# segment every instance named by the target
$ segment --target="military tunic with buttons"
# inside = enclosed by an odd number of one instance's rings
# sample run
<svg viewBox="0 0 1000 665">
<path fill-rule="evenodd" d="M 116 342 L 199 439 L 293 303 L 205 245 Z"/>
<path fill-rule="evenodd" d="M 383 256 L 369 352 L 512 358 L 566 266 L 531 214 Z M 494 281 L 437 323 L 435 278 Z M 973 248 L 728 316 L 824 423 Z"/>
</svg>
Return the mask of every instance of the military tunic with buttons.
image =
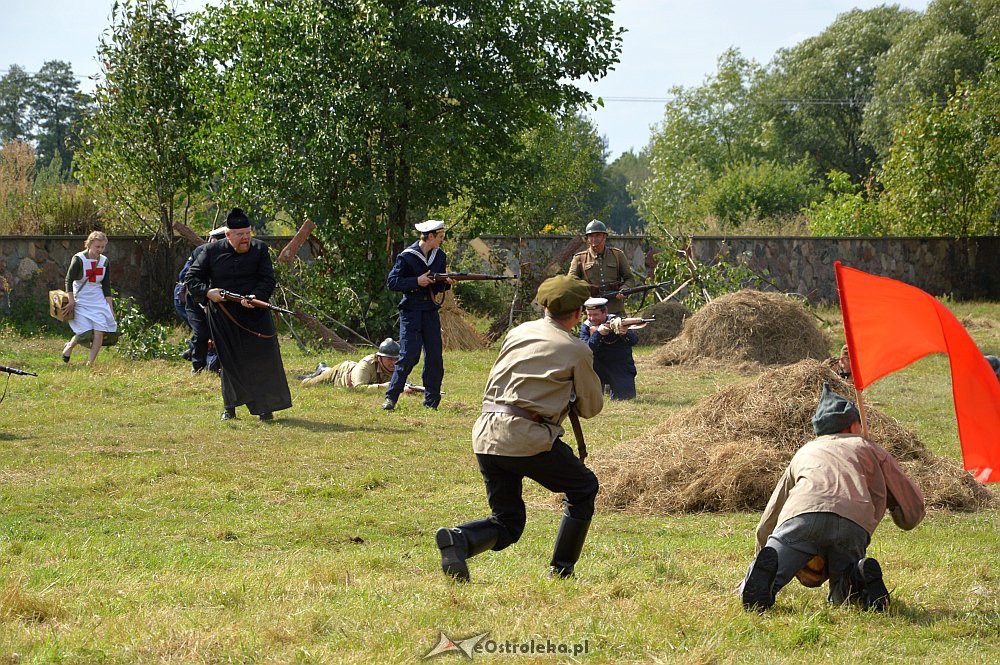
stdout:
<svg viewBox="0 0 1000 665">
<path fill-rule="evenodd" d="M 567 274 L 590 283 L 592 295 L 597 296 L 604 292 L 636 286 L 630 264 L 624 252 L 620 249 L 605 245 L 604 251 L 598 255 L 592 248 L 574 255 Z M 608 296 L 608 312 L 611 314 L 624 315 L 624 300 Z"/>
</svg>

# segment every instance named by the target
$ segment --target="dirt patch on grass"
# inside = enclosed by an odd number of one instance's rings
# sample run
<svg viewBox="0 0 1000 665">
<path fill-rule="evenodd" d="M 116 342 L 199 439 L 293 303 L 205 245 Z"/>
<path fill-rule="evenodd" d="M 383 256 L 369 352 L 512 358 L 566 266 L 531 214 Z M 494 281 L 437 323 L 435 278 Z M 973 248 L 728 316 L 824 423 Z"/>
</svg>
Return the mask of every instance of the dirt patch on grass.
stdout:
<svg viewBox="0 0 1000 665">
<path fill-rule="evenodd" d="M 817 322 L 799 301 L 780 294 L 744 290 L 723 296 L 707 304 L 685 321 L 680 335 L 660 348 L 654 355 L 654 361 L 662 365 L 697 364 L 707 359 L 727 363 L 756 363 L 763 366 L 791 364 L 807 358 L 822 359 L 828 356 L 829 342 L 826 336 L 817 326 Z"/>
<path fill-rule="evenodd" d="M 594 460 L 594 469 L 603 484 L 598 499 L 598 508 L 650 513 L 763 510 L 774 486 L 795 451 L 814 437 L 811 422 L 823 381 L 843 395 L 853 396 L 853 390 L 819 361 L 807 359 L 793 365 L 771 369 L 755 379 L 720 390 L 630 442 L 618 446 L 606 456 Z M 892 418 L 872 409 L 867 409 L 871 440 L 891 452 L 922 490 L 929 507 L 971 511 L 1000 505 L 995 496 L 978 483 L 956 461 L 933 455 L 915 435 Z"/>
</svg>

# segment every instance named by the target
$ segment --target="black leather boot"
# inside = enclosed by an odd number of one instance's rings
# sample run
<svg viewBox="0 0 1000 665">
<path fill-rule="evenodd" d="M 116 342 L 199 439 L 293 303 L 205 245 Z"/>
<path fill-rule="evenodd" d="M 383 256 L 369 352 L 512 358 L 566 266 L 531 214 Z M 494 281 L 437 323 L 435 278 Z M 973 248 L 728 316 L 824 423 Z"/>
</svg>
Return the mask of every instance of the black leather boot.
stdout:
<svg viewBox="0 0 1000 665">
<path fill-rule="evenodd" d="M 550 575 L 565 578 L 571 577 L 574 573 L 574 567 L 580 556 L 590 525 L 590 520 L 577 519 L 563 514 L 557 534 L 554 551 L 550 565 Z"/>
<path fill-rule="evenodd" d="M 889 603 L 889 592 L 884 583 L 881 567 L 876 558 L 861 558 L 851 572 L 851 581 L 852 593 L 848 596 L 849 600 L 859 603 L 864 610 L 887 611 Z"/>
<path fill-rule="evenodd" d="M 745 609 L 761 612 L 773 606 L 775 599 L 773 588 L 778 568 L 778 556 L 775 548 L 764 546 L 757 555 L 743 586 L 741 594 L 741 599 Z"/>
<path fill-rule="evenodd" d="M 451 528 L 439 528 L 435 535 L 436 543 L 440 551 L 442 569 L 445 574 L 459 581 L 469 581 L 470 577 L 466 559 L 481 553 L 493 547 L 499 536 L 499 531 L 493 522 L 489 520 L 479 520 Z"/>
</svg>

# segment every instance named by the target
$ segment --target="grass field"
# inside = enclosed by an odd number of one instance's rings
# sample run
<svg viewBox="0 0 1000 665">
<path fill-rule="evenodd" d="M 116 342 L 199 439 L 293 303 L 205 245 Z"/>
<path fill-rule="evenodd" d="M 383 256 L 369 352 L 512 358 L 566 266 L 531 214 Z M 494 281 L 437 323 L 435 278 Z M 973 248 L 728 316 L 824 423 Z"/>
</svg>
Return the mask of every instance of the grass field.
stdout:
<svg viewBox="0 0 1000 665">
<path fill-rule="evenodd" d="M 756 514 L 633 515 L 597 514 L 575 580 L 551 580 L 546 573 L 559 515 L 544 490 L 526 482 L 529 516 L 523 540 L 504 551 L 471 559 L 473 583 L 460 586 L 442 577 L 433 530 L 487 514 L 485 494 L 470 446 L 470 433 L 495 350 L 446 354 L 445 400 L 440 412 L 424 411 L 416 398 L 403 398 L 396 413 L 380 412 L 381 393 L 291 386 L 295 406 L 265 425 L 241 409 L 237 421 L 223 424 L 217 378 L 190 375 L 184 363 L 128 361 L 104 351 L 94 369 L 58 361 L 63 339 L 20 336 L 0 325 L 0 362 L 36 371 L 39 378 L 14 377 L 0 411 L 0 663 L 267 662 L 404 662 L 418 660 L 437 644 L 440 630 L 456 640 L 489 631 L 482 647 L 531 642 L 586 647 L 586 654 L 523 656 L 476 654 L 475 660 L 559 662 L 1000 662 L 1000 513 L 932 514 L 915 531 L 902 533 L 888 521 L 877 531 L 870 551 L 882 561 L 895 604 L 886 616 L 826 606 L 824 590 L 808 590 L 793 582 L 764 617 L 744 612 L 733 592 L 752 555 Z M 740 376 L 734 373 L 640 366 L 640 400 L 613 404 L 585 426 L 594 458 Z M 932 356 L 866 391 L 868 402 L 898 418 L 936 452 L 959 458 L 946 359 Z M 970 303 L 953 308 L 978 323 L 971 331 L 985 351 L 1000 352 L 1000 303 Z M 285 365 L 290 377 L 343 357 L 306 355 L 284 341 Z M 455 663 L 463 658 L 451 652 L 436 660 Z M 832 327 L 831 351 L 842 342 Z"/>
</svg>

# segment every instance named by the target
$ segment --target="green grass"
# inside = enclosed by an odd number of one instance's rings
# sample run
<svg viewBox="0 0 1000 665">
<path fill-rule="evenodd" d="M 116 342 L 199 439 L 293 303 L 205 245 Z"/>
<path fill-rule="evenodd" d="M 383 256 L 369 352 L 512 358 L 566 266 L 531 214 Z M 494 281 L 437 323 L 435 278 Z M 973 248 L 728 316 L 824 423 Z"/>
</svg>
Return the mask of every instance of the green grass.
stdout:
<svg viewBox="0 0 1000 665">
<path fill-rule="evenodd" d="M 997 662 L 1000 657 L 1000 550 L 997 513 L 934 513 L 916 530 L 905 533 L 883 523 L 870 549 L 883 563 L 895 604 L 884 617 L 825 605 L 825 592 L 790 584 L 767 615 L 746 614 L 733 593 L 752 555 L 756 514 L 632 515 L 597 514 L 575 580 L 552 580 L 545 575 L 559 516 L 545 490 L 526 482 L 529 522 L 522 540 L 507 550 L 471 559 L 473 583 L 459 586 L 441 575 L 432 532 L 487 513 L 484 489 L 471 451 L 470 434 L 495 350 L 447 354 L 444 404 L 439 412 L 423 411 L 417 398 L 403 398 L 395 414 L 380 412 L 381 393 L 303 387 L 292 381 L 294 407 L 267 426 L 241 410 L 236 422 L 221 423 L 218 384 L 213 376 L 190 376 L 184 363 L 130 362 L 104 351 L 94 369 L 59 362 L 60 338 L 19 336 L 0 330 L 0 362 L 37 370 L 39 378 L 15 377 L 0 410 L 0 662 L 130 663 L 135 662 L 403 662 L 417 660 L 437 643 L 439 629 L 457 639 L 489 630 L 497 642 L 534 640 L 588 644 L 587 662 Z M 640 366 L 638 401 L 612 404 L 585 426 L 594 458 L 739 377 L 732 373 Z M 901 420 L 938 453 L 959 457 L 946 360 L 932 356 L 866 391 L 869 401 Z M 285 365 L 290 376 L 345 356 L 307 356 L 285 341 Z M 957 314 L 1000 320 L 1000 304 L 954 304 Z M 971 330 L 985 350 L 1000 351 L 999 327 Z M 572 657 L 533 657 L 539 662 L 568 662 Z M 477 660 L 509 661 L 511 656 L 476 655 Z M 843 342 L 833 325 L 831 350 Z M 823 309 L 819 314 L 832 321 L 838 313 Z"/>
</svg>

